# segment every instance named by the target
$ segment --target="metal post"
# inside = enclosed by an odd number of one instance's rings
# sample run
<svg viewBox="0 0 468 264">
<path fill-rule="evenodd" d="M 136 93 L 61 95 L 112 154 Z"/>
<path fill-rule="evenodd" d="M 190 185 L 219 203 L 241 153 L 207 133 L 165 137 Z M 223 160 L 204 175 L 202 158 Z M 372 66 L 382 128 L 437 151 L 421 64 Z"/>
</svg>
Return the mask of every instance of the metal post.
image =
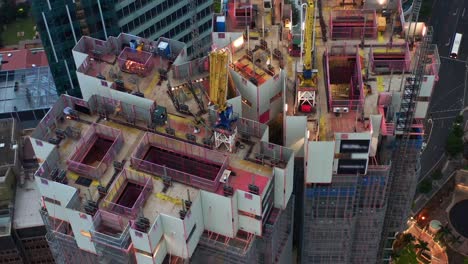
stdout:
<svg viewBox="0 0 468 264">
<path fill-rule="evenodd" d="M 264 15 L 265 15 L 263 12 L 262 19 L 262 39 L 265 40 L 265 34 L 264 36 L 265 30 L 264 19 Z"/>
<path fill-rule="evenodd" d="M 304 31 L 303 33 L 304 29 L 303 27 L 304 21 L 303 15 L 304 11 L 304 6 L 306 10 L 307 13 L 307 5 L 308 4 L 304 3 L 302 5 L 301 3 L 301 8 L 300 10 L 301 14 L 300 30 L 301 34 L 301 38 L 300 61 L 300 66 L 303 67 L 303 53 Z"/>
<path fill-rule="evenodd" d="M 315 62 L 316 54 L 315 50 L 316 28 L 316 22 L 317 4 L 317 0 L 315 0 L 314 5 L 314 13 L 313 30 L 312 48 L 312 68 L 315 68 Z"/>
<path fill-rule="evenodd" d="M 105 39 L 106 40 L 108 39 L 107 30 L 106 32 L 106 27 L 103 15 L 101 6 L 100 1 L 101 0 L 97 0 L 98 7 L 100 15 L 103 28 Z"/>
</svg>

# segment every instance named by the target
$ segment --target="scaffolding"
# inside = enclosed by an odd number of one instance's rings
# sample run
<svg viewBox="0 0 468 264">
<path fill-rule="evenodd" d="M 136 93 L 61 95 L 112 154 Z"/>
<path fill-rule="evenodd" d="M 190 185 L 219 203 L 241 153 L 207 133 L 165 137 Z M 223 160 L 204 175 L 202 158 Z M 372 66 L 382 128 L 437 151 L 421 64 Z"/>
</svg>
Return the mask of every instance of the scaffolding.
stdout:
<svg viewBox="0 0 468 264">
<path fill-rule="evenodd" d="M 363 108 L 364 100 L 362 70 L 362 59 L 357 48 L 354 50 L 353 48 L 349 49 L 345 46 L 335 46 L 330 49 L 330 51 L 326 50 L 324 54 L 324 66 L 325 70 L 328 105 L 329 110 L 335 112 L 348 112 L 351 110 L 358 110 Z"/>
<path fill-rule="evenodd" d="M 377 74 L 390 73 L 403 73 L 409 71 L 410 63 L 411 59 L 409 49 L 407 42 L 406 44 L 394 45 L 389 44 L 373 46 L 370 48 L 369 57 L 370 68 L 372 72 Z"/>
<path fill-rule="evenodd" d="M 134 219 L 137 217 L 147 199 L 152 192 L 153 188 L 153 183 L 152 178 L 145 174 L 137 172 L 133 170 L 123 170 L 112 184 L 107 194 L 100 205 L 100 209 L 119 215 L 125 216 Z M 102 213 L 101 215 L 109 216 L 111 215 Z"/>
<path fill-rule="evenodd" d="M 102 125 L 93 123 L 79 141 L 75 150 L 70 156 L 67 161 L 68 169 L 75 172 L 93 179 L 99 179 L 109 167 L 109 166 L 114 160 L 124 143 L 122 132 L 116 129 Z"/>
<path fill-rule="evenodd" d="M 355 10 L 332 10 L 330 17 L 330 28 L 331 38 L 334 40 L 341 40 L 360 39 L 364 38 L 377 39 L 377 19 L 375 10 Z"/>
<path fill-rule="evenodd" d="M 385 206 L 384 193 L 390 169 L 389 165 L 368 165 L 366 175 L 337 174 L 333 175 L 332 184 L 313 184 L 305 187 L 305 216 L 311 219 L 304 222 L 304 246 L 302 263 L 376 263 L 377 252 L 381 229 L 384 220 Z"/>
<path fill-rule="evenodd" d="M 75 264 L 88 263 L 99 263 L 98 259 L 98 255 L 82 250 L 78 246 L 74 237 L 71 227 L 69 223 L 49 216 L 47 210 L 43 209 L 40 212 L 47 231 L 46 238 L 53 256 L 57 263 Z"/>
<path fill-rule="evenodd" d="M 208 191 L 215 192 L 219 186 L 221 177 L 228 164 L 226 155 L 222 153 L 178 140 L 147 132 L 142 138 L 131 157 L 132 168 L 155 175 L 162 177 L 168 177 L 175 181 Z"/>
<path fill-rule="evenodd" d="M 405 226 L 414 196 L 418 177 L 418 170 L 417 166 L 419 158 L 424 132 L 421 125 L 414 121 L 414 117 L 416 110 L 416 103 L 426 71 L 427 62 L 431 54 L 432 28 L 429 27 L 419 46 L 416 51 L 412 75 L 405 80 L 402 98 L 399 111 L 397 115 L 395 130 L 397 137 L 394 143 L 394 150 L 392 160 L 392 169 L 387 192 L 388 205 L 385 218 L 385 223 L 383 228 L 381 246 L 384 260 L 388 260 L 390 251 L 387 243 L 392 241 L 395 238 L 388 235 L 392 233 L 400 232 Z M 389 191 L 392 195 L 388 195 Z"/>
<path fill-rule="evenodd" d="M 282 263 L 289 263 L 292 256 L 292 224 L 294 221 L 293 215 L 294 207 L 294 196 L 289 201 L 287 207 L 283 210 L 274 208 L 264 224 L 264 235 L 260 237 L 241 231 L 237 233 L 236 237 L 231 238 L 212 232 L 204 232 L 201 237 L 198 246 L 191 259 L 192 263 L 247 263 L 251 264 Z"/>
</svg>

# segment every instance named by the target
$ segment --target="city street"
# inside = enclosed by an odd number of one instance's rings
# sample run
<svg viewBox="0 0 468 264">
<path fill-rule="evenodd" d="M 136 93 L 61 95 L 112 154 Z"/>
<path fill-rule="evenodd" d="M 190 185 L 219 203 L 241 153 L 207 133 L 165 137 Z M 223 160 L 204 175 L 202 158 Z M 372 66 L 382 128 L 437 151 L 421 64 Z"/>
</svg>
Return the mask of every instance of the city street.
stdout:
<svg viewBox="0 0 468 264">
<path fill-rule="evenodd" d="M 427 131 L 428 139 L 428 144 L 422 155 L 420 179 L 429 174 L 445 160 L 445 145 L 446 139 L 454 119 L 461 111 L 466 103 L 464 103 L 465 77 L 466 68 L 465 63 L 468 53 L 468 1 L 460 0 L 447 1 L 441 0 L 435 0 L 433 8 L 433 13 L 430 22 L 434 29 L 433 43 L 437 44 L 440 56 L 441 64 L 439 75 L 439 81 L 436 85 L 432 95 L 432 100 L 429 108 L 428 115 L 431 119 L 428 123 Z M 452 46 L 455 33 L 461 33 L 463 36 L 458 58 L 453 60 L 449 55 Z"/>
</svg>

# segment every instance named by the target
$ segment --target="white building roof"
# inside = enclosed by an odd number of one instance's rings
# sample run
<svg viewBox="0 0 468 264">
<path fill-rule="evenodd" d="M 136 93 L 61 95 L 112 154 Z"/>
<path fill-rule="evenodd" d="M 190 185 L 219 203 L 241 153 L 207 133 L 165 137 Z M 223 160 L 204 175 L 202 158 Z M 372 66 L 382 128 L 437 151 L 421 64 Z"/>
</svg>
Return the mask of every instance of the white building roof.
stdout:
<svg viewBox="0 0 468 264">
<path fill-rule="evenodd" d="M 25 180 L 24 186 L 22 187 L 17 186 L 16 195 L 13 225 L 15 229 L 19 229 L 38 226 L 44 225 L 39 212 L 40 206 L 41 196 L 33 180 Z"/>
</svg>

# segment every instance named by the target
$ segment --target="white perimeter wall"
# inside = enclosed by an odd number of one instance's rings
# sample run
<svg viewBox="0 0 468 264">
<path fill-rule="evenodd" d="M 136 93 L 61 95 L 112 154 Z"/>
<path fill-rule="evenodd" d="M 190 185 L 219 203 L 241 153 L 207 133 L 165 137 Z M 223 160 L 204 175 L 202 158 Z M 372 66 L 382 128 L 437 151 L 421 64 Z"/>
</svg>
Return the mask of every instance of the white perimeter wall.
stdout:
<svg viewBox="0 0 468 264">
<path fill-rule="evenodd" d="M 294 181 L 294 155 L 292 155 L 289 160 L 287 164 L 286 168 L 282 169 L 283 168 L 274 167 L 274 175 L 275 179 L 274 184 L 274 206 L 278 208 L 285 209 L 290 198 L 292 194 L 293 187 Z"/>
<path fill-rule="evenodd" d="M 30 141 L 36 157 L 41 160 L 44 161 L 46 160 L 49 155 L 54 149 L 56 146 L 47 142 L 43 141 L 38 139 L 30 138 Z"/>
<path fill-rule="evenodd" d="M 78 79 L 81 89 L 84 101 L 88 101 L 91 96 L 96 94 L 105 97 L 117 100 L 143 108 L 149 110 L 154 103 L 154 101 L 149 99 L 143 98 L 123 92 L 118 91 L 110 88 L 113 82 L 103 80 L 77 72 Z M 107 83 L 107 87 L 102 85 L 102 81 Z"/>
<path fill-rule="evenodd" d="M 185 217 L 184 221 L 186 234 L 186 239 L 187 239 L 191 231 L 196 224 L 195 230 L 187 244 L 189 252 L 189 257 L 191 257 L 196 247 L 205 228 L 203 215 L 201 198 L 199 194 L 193 201 L 190 209 L 190 213 Z"/>
<path fill-rule="evenodd" d="M 156 219 L 148 234 L 150 248 L 150 252 L 154 252 L 155 248 L 157 247 L 159 242 L 160 242 L 162 237 L 164 233 L 164 229 L 161 216 L 159 215 Z M 161 242 L 165 244 L 165 241 L 164 240 Z"/>
<path fill-rule="evenodd" d="M 296 157 L 304 157 L 305 153 L 304 152 L 304 145 L 305 139 L 307 132 L 307 116 L 285 116 L 285 132 L 286 138 L 285 143 L 286 141 L 285 147 L 289 148 L 293 150 Z"/>
<path fill-rule="evenodd" d="M 55 200 L 60 202 L 60 206 L 53 203 L 45 202 L 45 204 L 50 216 L 66 221 L 69 221 L 69 216 L 68 216 L 66 207 L 71 199 L 74 195 L 77 190 L 73 187 L 49 180 L 38 177 L 35 177 L 36 186 L 37 186 L 42 196 Z"/>
<path fill-rule="evenodd" d="M 331 183 L 332 179 L 333 170 L 333 166 L 335 147 L 335 141 L 308 141 L 307 151 L 308 151 L 307 155 L 306 178 L 306 183 Z"/>
<path fill-rule="evenodd" d="M 428 76 L 426 76 L 428 75 L 424 76 L 423 81 L 421 85 L 420 93 L 419 96 L 422 97 L 429 97 L 431 96 L 435 81 L 435 76 L 432 75 Z"/>
<path fill-rule="evenodd" d="M 261 206 L 261 198 L 259 195 L 255 195 L 241 190 L 236 191 L 237 194 L 238 210 L 253 214 L 259 216 L 260 216 L 260 221 L 252 217 L 240 214 L 238 215 L 239 221 L 239 229 L 243 230 L 250 233 L 261 236 L 262 234 L 262 221 L 261 217 L 263 212 Z"/>
<path fill-rule="evenodd" d="M 201 190 L 200 194 L 202 202 L 203 218 L 205 223 L 205 229 L 231 238 L 235 236 L 233 229 L 232 221 L 233 215 L 233 209 L 231 205 L 231 197 L 226 197 L 213 193 Z M 234 201 L 236 203 L 238 202 Z"/>
<path fill-rule="evenodd" d="M 83 249 L 90 252 L 96 253 L 96 250 L 94 244 L 91 240 L 91 237 L 85 236 L 81 233 L 84 232 L 90 235 L 89 231 L 94 229 L 93 220 L 92 216 L 86 214 L 81 212 L 69 209 L 66 209 L 67 214 L 70 221 L 69 221 L 73 231 L 75 239 L 79 248 Z"/>
<path fill-rule="evenodd" d="M 72 52 L 76 68 L 77 69 L 78 69 L 88 56 L 88 54 L 80 52 L 73 50 L 72 51 Z M 84 38 L 83 41 L 84 43 Z"/>
<path fill-rule="evenodd" d="M 257 121 L 259 116 L 257 106 L 257 96 L 258 98 L 257 91 L 258 91 L 257 87 L 249 81 L 245 79 L 238 73 L 233 70 L 234 69 L 229 68 L 230 73 L 232 77 L 234 83 L 241 95 L 243 99 L 247 99 L 251 104 L 251 107 L 243 103 L 242 106 L 242 116 L 245 118 Z"/>
<path fill-rule="evenodd" d="M 167 248 L 167 252 L 172 255 L 178 256 L 184 258 L 188 258 L 188 253 L 187 247 L 185 243 L 185 233 L 183 221 L 180 218 L 166 215 L 161 215 L 164 228 L 164 235 L 166 243 Z"/>
<path fill-rule="evenodd" d="M 227 104 L 229 104 L 233 107 L 233 111 L 239 115 L 239 118 L 243 117 L 242 116 L 242 105 L 241 96 L 237 96 L 237 97 L 232 98 L 228 100 L 227 99 Z"/>
</svg>

